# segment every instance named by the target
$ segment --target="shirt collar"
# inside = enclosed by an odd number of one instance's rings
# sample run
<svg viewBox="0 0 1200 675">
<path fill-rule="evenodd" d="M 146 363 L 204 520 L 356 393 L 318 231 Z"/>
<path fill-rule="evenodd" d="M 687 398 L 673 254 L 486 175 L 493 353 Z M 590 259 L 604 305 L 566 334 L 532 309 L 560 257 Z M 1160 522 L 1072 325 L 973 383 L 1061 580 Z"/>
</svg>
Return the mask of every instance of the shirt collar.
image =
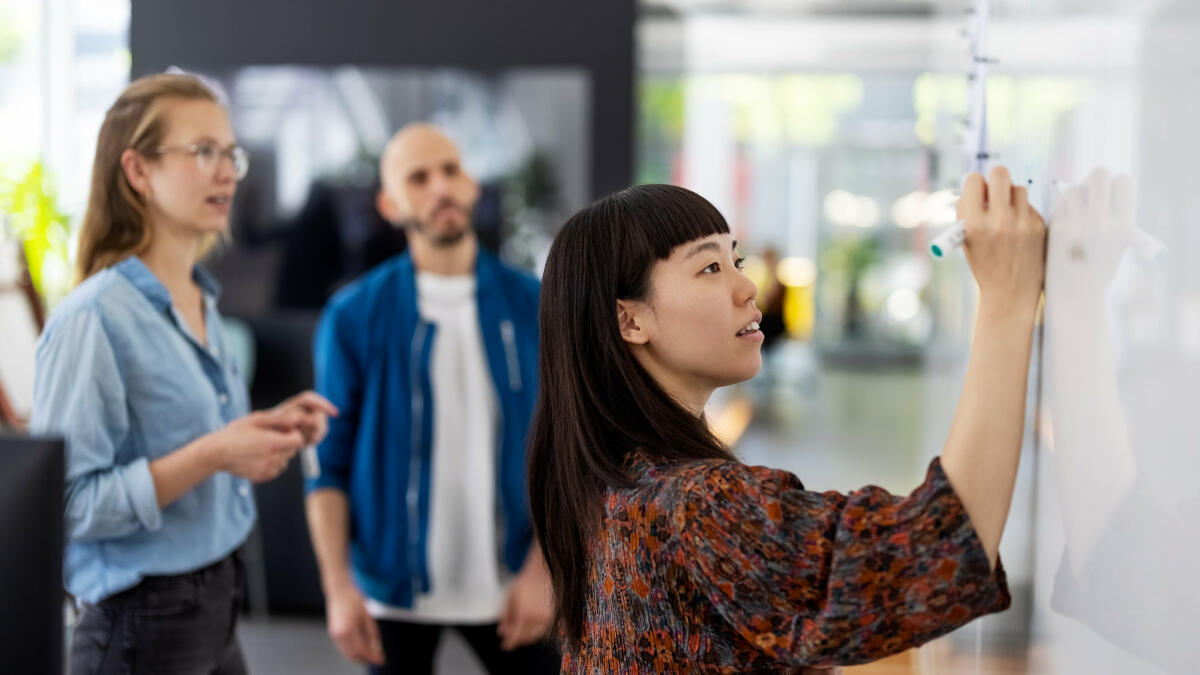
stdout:
<svg viewBox="0 0 1200 675">
<path fill-rule="evenodd" d="M 136 288 L 145 295 L 158 310 L 165 312 L 171 308 L 171 298 L 166 288 L 149 269 L 141 259 L 136 256 L 131 256 L 114 265 L 114 269 L 127 279 Z M 216 300 L 222 292 L 221 286 L 212 275 L 197 264 L 193 269 L 193 278 L 208 300 Z"/>
</svg>

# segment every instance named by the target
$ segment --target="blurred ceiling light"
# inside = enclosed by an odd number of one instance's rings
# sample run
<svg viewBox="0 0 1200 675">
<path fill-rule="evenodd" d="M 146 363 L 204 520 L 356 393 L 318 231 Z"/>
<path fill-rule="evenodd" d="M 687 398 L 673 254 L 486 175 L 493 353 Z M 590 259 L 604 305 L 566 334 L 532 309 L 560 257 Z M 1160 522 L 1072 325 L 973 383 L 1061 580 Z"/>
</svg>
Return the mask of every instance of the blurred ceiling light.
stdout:
<svg viewBox="0 0 1200 675">
<path fill-rule="evenodd" d="M 814 285 L 817 277 L 817 269 L 815 264 L 811 259 L 803 257 L 788 257 L 779 261 L 776 267 L 776 275 L 782 284 L 789 287 L 806 287 Z"/>
<path fill-rule="evenodd" d="M 896 200 L 891 209 L 892 220 L 899 227 L 905 229 L 915 228 L 927 222 L 929 194 L 922 190 L 917 190 Z"/>
<path fill-rule="evenodd" d="M 880 209 L 878 204 L 874 199 L 864 196 L 859 196 L 843 190 L 834 190 L 827 195 L 824 201 L 824 211 L 826 218 L 835 224 L 866 229 L 876 226 L 880 219 Z"/>
<path fill-rule="evenodd" d="M 880 208 L 876 200 L 869 197 L 860 197 L 857 202 L 856 220 L 855 224 L 859 227 L 864 229 L 874 227 L 879 223 L 880 217 Z"/>
<path fill-rule="evenodd" d="M 921 307 L 920 299 L 916 291 L 911 289 L 898 289 L 889 296 L 885 304 L 885 310 L 890 318 L 900 323 L 904 323 L 916 318 L 920 311 Z"/>
<path fill-rule="evenodd" d="M 957 219 L 956 208 L 958 197 L 954 190 L 946 189 L 930 194 L 927 203 L 927 222 L 933 226 L 943 226 L 953 224 Z"/>
<path fill-rule="evenodd" d="M 891 212 L 893 222 L 899 227 L 906 229 L 912 229 L 926 224 L 937 227 L 945 226 L 953 223 L 957 220 L 956 211 L 957 196 L 953 190 L 942 190 L 931 194 L 920 189 L 898 199 L 894 202 Z"/>
<path fill-rule="evenodd" d="M 842 224 L 852 213 L 854 206 L 854 195 L 844 190 L 834 190 L 827 195 L 824 201 L 824 211 L 826 218 L 835 223 Z"/>
</svg>

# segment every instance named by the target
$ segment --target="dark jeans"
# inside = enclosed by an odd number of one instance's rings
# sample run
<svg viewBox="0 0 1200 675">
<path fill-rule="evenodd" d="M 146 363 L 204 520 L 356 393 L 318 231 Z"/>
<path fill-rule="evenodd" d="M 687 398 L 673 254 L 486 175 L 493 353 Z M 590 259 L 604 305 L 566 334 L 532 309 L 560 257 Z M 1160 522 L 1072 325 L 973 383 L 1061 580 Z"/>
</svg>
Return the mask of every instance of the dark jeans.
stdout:
<svg viewBox="0 0 1200 675">
<path fill-rule="evenodd" d="M 242 568 L 235 554 L 201 570 L 180 575 L 148 577 L 135 587 L 94 604 L 85 604 L 72 638 L 69 675 L 243 675 L 247 672 L 235 634 L 237 614 L 242 598 Z"/>
<path fill-rule="evenodd" d="M 444 626 L 408 623 L 380 619 L 378 623 L 386 664 L 382 667 L 369 667 L 369 675 L 432 674 L 435 651 L 443 629 L 454 629 L 462 635 L 490 675 L 531 675 L 556 674 L 560 672 L 560 656 L 549 643 L 540 643 L 508 652 L 501 650 L 496 624 Z"/>
</svg>

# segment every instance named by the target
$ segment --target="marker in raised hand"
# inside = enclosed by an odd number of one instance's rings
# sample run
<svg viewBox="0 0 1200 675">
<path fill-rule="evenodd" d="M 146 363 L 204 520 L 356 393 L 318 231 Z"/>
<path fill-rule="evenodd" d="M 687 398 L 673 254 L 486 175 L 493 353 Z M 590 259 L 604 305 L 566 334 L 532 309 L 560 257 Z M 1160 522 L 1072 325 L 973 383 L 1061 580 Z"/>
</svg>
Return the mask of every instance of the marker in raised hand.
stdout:
<svg viewBox="0 0 1200 675">
<path fill-rule="evenodd" d="M 962 245 L 965 240 L 965 225 L 963 221 L 959 220 L 949 227 L 935 238 L 931 243 L 931 252 L 935 258 L 943 258 L 949 253 Z"/>
<path fill-rule="evenodd" d="M 934 257 L 939 259 L 943 258 L 951 252 L 961 246 L 965 240 L 965 224 L 962 220 L 958 220 L 936 237 L 931 243 L 931 252 Z M 1025 182 L 1030 185 L 1032 184 L 1032 178 Z M 962 196 L 956 193 L 956 196 Z"/>
</svg>

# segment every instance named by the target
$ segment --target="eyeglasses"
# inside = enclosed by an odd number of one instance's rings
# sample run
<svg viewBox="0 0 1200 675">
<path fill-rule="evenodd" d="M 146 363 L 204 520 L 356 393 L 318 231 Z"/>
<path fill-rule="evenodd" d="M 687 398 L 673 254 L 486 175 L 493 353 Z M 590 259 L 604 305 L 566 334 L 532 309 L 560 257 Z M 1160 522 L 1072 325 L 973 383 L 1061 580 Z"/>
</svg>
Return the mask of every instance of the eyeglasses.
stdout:
<svg viewBox="0 0 1200 675">
<path fill-rule="evenodd" d="M 173 152 L 180 152 L 193 155 L 200 171 L 207 174 L 216 174 L 221 157 L 229 158 L 235 171 L 235 179 L 239 181 L 245 177 L 249 169 L 249 154 L 244 148 L 235 145 L 224 149 L 213 143 L 191 144 L 179 146 L 160 146 L 155 149 L 155 153 L 162 154 Z"/>
</svg>

